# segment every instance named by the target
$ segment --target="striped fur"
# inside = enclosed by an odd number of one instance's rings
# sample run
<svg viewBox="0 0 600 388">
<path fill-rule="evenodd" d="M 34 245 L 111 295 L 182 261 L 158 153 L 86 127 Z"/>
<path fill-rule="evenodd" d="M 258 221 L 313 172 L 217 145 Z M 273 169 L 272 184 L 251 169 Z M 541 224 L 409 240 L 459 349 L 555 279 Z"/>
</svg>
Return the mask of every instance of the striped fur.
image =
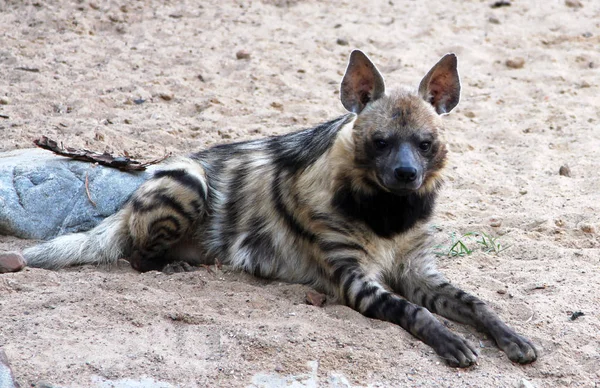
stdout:
<svg viewBox="0 0 600 388">
<path fill-rule="evenodd" d="M 386 93 L 383 78 L 365 55 L 356 50 L 352 55 L 342 86 L 341 100 L 350 113 L 311 129 L 266 139 L 221 145 L 163 164 L 133 195 L 123 209 L 88 232 L 61 237 L 26 250 L 24 254 L 29 266 L 51 268 L 86 263 L 111 263 L 124 256 L 140 271 L 160 269 L 176 260 L 196 264 L 216 259 L 257 276 L 313 285 L 367 316 L 396 323 L 429 345 L 451 365 L 466 367 L 478 359 L 475 349 L 433 317 L 432 312 L 474 326 L 490 334 L 513 361 L 523 363 L 533 362 L 537 356 L 534 346 L 507 326 L 480 300 L 452 286 L 436 269 L 426 224 L 433 211 L 446 159 L 446 148 L 438 133 L 443 125 L 440 115 L 451 111 L 458 102 L 460 87 L 454 54 L 445 56 L 423 79 L 417 92 L 402 90 Z"/>
</svg>

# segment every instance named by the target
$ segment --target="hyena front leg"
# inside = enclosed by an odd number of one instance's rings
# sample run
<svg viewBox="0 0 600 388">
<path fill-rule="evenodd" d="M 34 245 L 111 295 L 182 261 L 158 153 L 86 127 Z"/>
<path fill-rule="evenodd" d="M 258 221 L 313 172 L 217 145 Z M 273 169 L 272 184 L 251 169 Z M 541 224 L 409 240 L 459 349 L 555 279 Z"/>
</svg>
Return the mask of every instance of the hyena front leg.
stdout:
<svg viewBox="0 0 600 388">
<path fill-rule="evenodd" d="M 488 333 L 495 341 L 500 349 L 504 351 L 511 361 L 523 364 L 531 363 L 537 359 L 537 352 L 533 344 L 527 339 L 519 335 L 509 327 L 480 299 L 461 290 L 447 282 L 442 275 L 430 268 L 428 269 L 404 271 L 396 282 L 395 290 L 411 301 L 425 307 L 432 312 L 461 323 L 472 325 L 481 331 Z"/>
<path fill-rule="evenodd" d="M 167 253 L 171 248 L 191 233 L 192 227 L 202 221 L 206 212 L 207 183 L 203 169 L 195 162 L 188 160 L 182 160 L 155 172 L 152 178 L 147 181 L 136 191 L 127 205 L 130 213 L 129 222 L 129 228 L 132 244 L 130 261 L 133 268 L 142 272 L 152 270 L 161 270 L 174 259 Z"/>
<path fill-rule="evenodd" d="M 468 367 L 477 361 L 477 354 L 474 348 L 463 339 L 449 330 L 426 309 L 410 302 L 396 294 L 387 290 L 377 278 L 367 275 L 366 271 L 359 265 L 359 259 L 352 257 L 337 257 L 326 259 L 330 266 L 331 280 L 337 285 L 339 295 L 346 305 L 369 317 L 387 321 L 397 324 L 434 349 L 450 366 Z"/>
</svg>

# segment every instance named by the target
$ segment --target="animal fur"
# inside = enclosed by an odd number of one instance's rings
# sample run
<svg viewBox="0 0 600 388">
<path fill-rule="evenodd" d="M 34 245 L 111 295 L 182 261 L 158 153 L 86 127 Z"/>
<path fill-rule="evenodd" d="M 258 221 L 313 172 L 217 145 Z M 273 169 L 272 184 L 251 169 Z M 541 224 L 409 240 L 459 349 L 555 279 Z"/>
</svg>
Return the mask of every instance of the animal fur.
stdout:
<svg viewBox="0 0 600 388">
<path fill-rule="evenodd" d="M 449 113 L 459 102 L 460 88 L 456 57 L 452 54 L 445 55 L 424 77 L 416 91 L 403 89 L 386 93 L 383 78 L 369 59 L 360 51 L 353 51 L 341 88 L 341 101 L 350 113 L 311 129 L 264 139 L 221 145 L 165 163 L 133 195 L 121 210 L 88 232 L 63 236 L 26 250 L 24 254 L 29 266 L 51 268 L 87 263 L 112 263 L 125 256 L 140 271 L 158 269 L 177 261 L 195 264 L 212 258 L 261 277 L 307 284 L 337 297 L 345 304 L 367 316 L 396 323 L 430 346 L 451 365 L 465 367 L 477 362 L 476 349 L 441 324 L 432 313 L 474 326 L 490 335 L 513 362 L 531 363 L 538 357 L 533 344 L 510 329 L 480 300 L 450 284 L 436 268 L 427 227 L 441 183 L 447 151 L 438 131 L 444 126 L 440 115 Z"/>
</svg>

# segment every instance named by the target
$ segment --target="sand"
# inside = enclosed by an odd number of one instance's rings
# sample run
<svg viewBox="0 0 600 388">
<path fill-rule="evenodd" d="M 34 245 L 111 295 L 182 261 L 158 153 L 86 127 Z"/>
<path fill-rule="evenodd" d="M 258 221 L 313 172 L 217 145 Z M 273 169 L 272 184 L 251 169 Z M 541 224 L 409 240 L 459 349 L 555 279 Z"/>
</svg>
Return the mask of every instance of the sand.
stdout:
<svg viewBox="0 0 600 388">
<path fill-rule="evenodd" d="M 305 304 L 307 287 L 264 281 L 221 268 L 182 274 L 136 273 L 125 264 L 110 269 L 90 266 L 52 272 L 35 268 L 0 276 L 0 340 L 21 386 L 107 387 L 282 386 L 376 386 L 516 387 L 525 380 L 537 387 L 600 386 L 600 274 L 600 102 L 600 2 L 514 0 L 509 7 L 492 8 L 489 1 L 259 1 L 39 1 L 3 0 L 0 11 L 0 151 L 32 147 L 32 140 L 44 134 L 69 145 L 152 159 L 170 152 L 187 153 L 218 143 L 284 133 L 315 125 L 344 113 L 337 90 L 351 49 L 359 48 L 368 53 L 384 75 L 388 86 L 406 84 L 416 87 L 423 75 L 445 52 L 457 53 L 463 88 L 461 104 L 446 119 L 450 156 L 448 178 L 431 225 L 446 252 L 453 233 L 483 232 L 498 238 L 505 250 L 498 254 L 480 249 L 475 239 L 467 240 L 471 255 L 439 257 L 439 266 L 453 282 L 486 300 L 511 326 L 534 341 L 540 349 L 540 360 L 526 367 L 513 364 L 484 335 L 457 323 L 447 324 L 480 348 L 479 364 L 466 370 L 448 368 L 429 348 L 392 324 L 368 319 L 330 300 L 323 308 Z M 19 250 L 35 242 L 0 236 L 0 251 Z M 569 165 L 570 177 L 558 174 L 562 165 Z M 250 58 L 236 59 L 242 49 Z M 579 310 L 586 315 L 569 320 Z M 90 188 L 97 196 L 102 188 Z"/>
</svg>

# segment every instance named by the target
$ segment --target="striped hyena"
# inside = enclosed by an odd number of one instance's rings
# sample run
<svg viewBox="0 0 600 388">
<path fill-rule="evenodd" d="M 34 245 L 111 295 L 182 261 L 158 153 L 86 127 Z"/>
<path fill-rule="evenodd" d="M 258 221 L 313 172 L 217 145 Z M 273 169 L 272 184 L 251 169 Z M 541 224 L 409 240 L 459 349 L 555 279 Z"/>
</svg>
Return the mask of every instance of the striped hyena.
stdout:
<svg viewBox="0 0 600 388">
<path fill-rule="evenodd" d="M 147 181 L 140 186 L 120 211 L 87 232 L 63 236 L 23 251 L 29 266 L 51 268 L 86 263 L 112 263 L 124 257 L 139 271 L 162 269 L 167 265 L 180 271 L 212 258 L 261 277 L 308 284 L 329 294 L 368 317 L 389 321 L 399 325 L 430 346 L 451 365 L 465 367 L 476 362 L 477 352 L 472 346 L 437 320 L 432 313 L 474 326 L 488 333 L 512 361 L 525 364 L 537 360 L 536 350 L 532 343 L 508 327 L 484 302 L 450 284 L 436 268 L 427 222 L 433 211 L 448 150 L 438 134 L 443 124 L 440 116 L 451 111 L 459 103 L 460 87 L 455 54 L 445 55 L 423 78 L 416 91 L 404 89 L 386 93 L 383 78 L 369 59 L 360 51 L 353 51 L 341 85 L 341 102 L 350 113 L 311 129 L 269 138 L 216 146 L 184 158 L 175 159 L 159 167 Z"/>
</svg>

